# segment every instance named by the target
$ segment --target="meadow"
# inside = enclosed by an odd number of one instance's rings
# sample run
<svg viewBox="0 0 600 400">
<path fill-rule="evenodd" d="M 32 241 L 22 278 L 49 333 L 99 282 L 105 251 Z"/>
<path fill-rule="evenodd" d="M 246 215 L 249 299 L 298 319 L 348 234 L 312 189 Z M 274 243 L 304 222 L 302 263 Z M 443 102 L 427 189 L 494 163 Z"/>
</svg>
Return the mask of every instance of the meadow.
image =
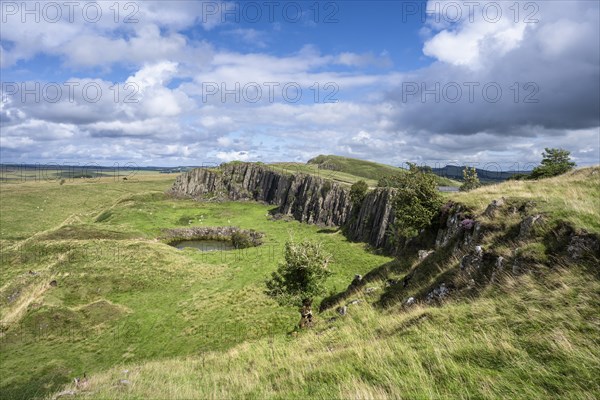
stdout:
<svg viewBox="0 0 600 400">
<path fill-rule="evenodd" d="M 174 176 L 145 174 L 126 181 L 110 177 L 48 182 L 1 183 L 0 358 L 0 394 L 6 399 L 53 398 L 58 392 L 74 390 L 74 398 L 128 399 L 251 398 L 277 398 L 532 399 L 546 398 L 591 399 L 600 396 L 600 317 L 600 286 L 597 269 L 546 257 L 546 244 L 519 244 L 502 238 L 521 222 L 518 215 L 495 221 L 482 220 L 497 230 L 481 243 L 508 258 L 515 245 L 537 257 L 533 272 L 514 276 L 508 268 L 494 284 L 482 285 L 469 295 L 452 298 L 441 305 L 421 303 L 406 308 L 406 296 L 414 296 L 458 270 L 458 258 L 440 253 L 429 262 L 385 257 L 362 243 L 350 243 L 340 231 L 271 217 L 272 206 L 251 202 L 198 202 L 166 195 Z M 340 316 L 334 306 L 318 314 L 315 328 L 297 332 L 298 309 L 280 306 L 264 294 L 264 281 L 283 259 L 283 244 L 291 238 L 320 240 L 333 256 L 331 267 L 334 274 L 327 282 L 328 296 L 343 293 L 356 273 L 372 277 L 363 288 L 339 300 L 348 307 L 348 315 Z M 562 221 L 598 234 L 600 174 L 597 166 L 538 182 L 508 182 L 468 192 L 443 195 L 467 205 L 477 215 L 494 199 L 504 196 L 517 202 L 525 202 L 552 224 Z M 263 245 L 248 249 L 206 253 L 191 249 L 179 250 L 163 242 L 163 229 L 192 226 L 235 226 L 265 233 Z M 411 274 L 414 284 L 407 290 L 388 285 L 389 279 L 399 281 Z M 89 379 L 84 389 L 71 382 L 85 373 Z"/>
<path fill-rule="evenodd" d="M 2 336 L 1 390 L 4 398 L 28 398 L 44 395 L 85 372 L 92 375 L 117 364 L 146 361 L 226 349 L 250 339 L 286 334 L 294 327 L 299 314 L 294 308 L 282 308 L 264 294 L 264 281 L 283 258 L 283 244 L 292 236 L 296 239 L 309 237 L 321 240 L 333 255 L 332 271 L 337 272 L 328 283 L 332 292 L 343 289 L 356 273 L 364 273 L 390 259 L 365 250 L 364 244 L 350 243 L 338 232 L 296 222 L 272 219 L 268 212 L 274 207 L 252 203 L 198 203 L 194 201 L 172 199 L 164 193 L 171 186 L 173 178 L 167 175 L 143 175 L 127 181 L 110 178 L 71 180 L 61 186 L 56 182 L 28 182 L 2 185 L 2 267 L 0 277 Z M 176 249 L 160 241 L 163 229 L 190 226 L 233 226 L 265 233 L 264 244 L 257 248 L 209 253 Z"/>
</svg>

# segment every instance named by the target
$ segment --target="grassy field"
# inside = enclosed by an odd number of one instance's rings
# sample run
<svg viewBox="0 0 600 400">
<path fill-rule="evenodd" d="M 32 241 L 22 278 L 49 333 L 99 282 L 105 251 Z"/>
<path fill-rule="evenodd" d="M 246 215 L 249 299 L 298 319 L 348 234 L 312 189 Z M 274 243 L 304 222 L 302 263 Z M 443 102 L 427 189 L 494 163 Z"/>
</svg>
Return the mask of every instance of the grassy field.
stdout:
<svg viewBox="0 0 600 400">
<path fill-rule="evenodd" d="M 2 398 L 28 398 L 45 395 L 84 372 L 94 375 L 115 365 L 196 354 L 227 348 L 246 341 L 272 335 L 284 335 L 297 323 L 298 313 L 294 308 L 282 308 L 263 294 L 265 280 L 283 258 L 283 244 L 292 235 L 298 239 L 309 237 L 321 240 L 333 255 L 332 271 L 337 272 L 328 283 L 332 292 L 343 290 L 355 273 L 364 273 L 390 259 L 365 251 L 363 244 L 349 242 L 339 233 L 296 222 L 272 221 L 267 212 L 273 207 L 252 203 L 204 203 L 169 198 L 163 193 L 172 184 L 172 177 L 146 175 L 126 182 L 103 178 L 92 183 L 72 182 L 63 185 L 40 182 L 2 185 L 2 269 L 0 275 L 0 317 L 2 321 L 2 362 L 0 368 Z M 236 226 L 265 232 L 265 243 L 258 248 L 202 254 L 192 249 L 181 251 L 159 242 L 162 229 L 184 226 Z M 55 279 L 57 287 L 48 286 Z"/>
<path fill-rule="evenodd" d="M 600 396 L 600 317 L 600 284 L 597 271 L 578 265 L 557 264 L 545 272 L 500 277 L 497 284 L 480 287 L 472 296 L 456 298 L 441 306 L 421 304 L 406 310 L 402 302 L 457 269 L 458 259 L 441 255 L 425 265 L 412 259 L 396 260 L 369 252 L 362 243 L 350 243 L 338 231 L 269 218 L 272 207 L 250 202 L 206 203 L 173 199 L 164 194 L 173 181 L 173 176 L 145 174 L 127 181 L 104 178 L 89 181 L 4 183 L 0 185 L 1 260 L 0 283 L 0 398 L 49 398 L 62 389 L 75 389 L 71 379 L 86 372 L 90 383 L 75 398 L 148 399 L 229 398 L 435 398 L 528 399 L 551 398 L 593 399 Z M 318 314 L 316 328 L 298 333 L 292 331 L 300 316 L 295 308 L 281 307 L 263 294 L 264 281 L 283 258 L 282 247 L 289 237 L 319 239 L 333 255 L 333 275 L 327 283 L 331 295 L 344 291 L 356 273 L 383 272 L 340 304 L 362 301 L 348 306 L 348 315 L 340 317 L 333 308 Z M 504 196 L 520 201 L 532 201 L 532 211 L 543 213 L 548 221 L 566 220 L 578 228 L 598 233 L 600 168 L 590 168 L 540 182 L 511 182 L 447 196 L 481 212 L 491 200 Z M 236 226 L 265 233 L 264 244 L 257 248 L 210 253 L 176 249 L 161 242 L 162 229 L 193 226 Z M 406 292 L 386 285 L 386 279 L 401 279 L 412 273 L 415 286 Z M 490 247 L 498 240 L 494 235 L 481 244 Z M 508 247 L 495 249 L 499 255 L 511 251 Z"/>
</svg>

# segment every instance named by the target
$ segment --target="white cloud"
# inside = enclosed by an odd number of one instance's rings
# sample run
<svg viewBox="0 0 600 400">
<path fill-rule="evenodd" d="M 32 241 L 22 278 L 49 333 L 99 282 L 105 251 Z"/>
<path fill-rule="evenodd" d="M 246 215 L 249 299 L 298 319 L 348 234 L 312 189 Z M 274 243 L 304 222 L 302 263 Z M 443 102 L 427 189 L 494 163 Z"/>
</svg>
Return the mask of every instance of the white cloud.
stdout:
<svg viewBox="0 0 600 400">
<path fill-rule="evenodd" d="M 220 160 L 225 162 L 236 161 L 245 161 L 250 160 L 251 156 L 248 152 L 244 151 L 238 151 L 222 152 L 222 151 L 216 153 L 216 158 Z"/>
</svg>

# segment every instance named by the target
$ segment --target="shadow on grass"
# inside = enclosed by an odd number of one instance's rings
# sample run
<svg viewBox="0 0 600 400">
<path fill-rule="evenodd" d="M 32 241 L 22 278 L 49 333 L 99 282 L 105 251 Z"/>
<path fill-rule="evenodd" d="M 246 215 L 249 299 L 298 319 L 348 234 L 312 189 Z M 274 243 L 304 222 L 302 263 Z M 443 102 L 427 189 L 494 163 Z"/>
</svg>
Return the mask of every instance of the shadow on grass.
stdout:
<svg viewBox="0 0 600 400">
<path fill-rule="evenodd" d="M 71 381 L 65 366 L 47 366 L 36 374 L 29 375 L 28 379 L 15 381 L 8 385 L 0 388 L 0 398 L 18 400 L 23 399 L 44 398 L 55 392 Z"/>
</svg>

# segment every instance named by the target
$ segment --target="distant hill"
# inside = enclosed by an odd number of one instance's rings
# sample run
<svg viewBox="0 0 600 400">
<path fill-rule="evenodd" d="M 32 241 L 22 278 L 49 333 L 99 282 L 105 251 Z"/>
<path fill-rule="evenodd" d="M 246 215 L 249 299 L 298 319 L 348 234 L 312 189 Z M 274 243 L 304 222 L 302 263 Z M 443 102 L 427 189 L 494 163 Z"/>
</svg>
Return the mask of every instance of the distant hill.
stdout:
<svg viewBox="0 0 600 400">
<path fill-rule="evenodd" d="M 351 175 L 375 182 L 381 178 L 387 176 L 405 172 L 405 169 L 389 165 L 363 160 L 333 155 L 321 155 L 309 160 L 306 164 L 317 166 L 318 169 L 335 171 Z M 438 174 L 441 178 L 437 181 L 440 186 L 460 186 L 459 182 L 448 179 Z"/>
<path fill-rule="evenodd" d="M 483 183 L 496 183 L 505 181 L 515 174 L 520 174 L 528 172 L 526 171 L 497 171 L 481 169 L 476 168 L 479 179 Z M 441 177 L 455 180 L 462 181 L 463 177 L 463 171 L 466 166 L 458 166 L 448 165 L 442 168 L 432 168 L 433 173 Z"/>
</svg>

